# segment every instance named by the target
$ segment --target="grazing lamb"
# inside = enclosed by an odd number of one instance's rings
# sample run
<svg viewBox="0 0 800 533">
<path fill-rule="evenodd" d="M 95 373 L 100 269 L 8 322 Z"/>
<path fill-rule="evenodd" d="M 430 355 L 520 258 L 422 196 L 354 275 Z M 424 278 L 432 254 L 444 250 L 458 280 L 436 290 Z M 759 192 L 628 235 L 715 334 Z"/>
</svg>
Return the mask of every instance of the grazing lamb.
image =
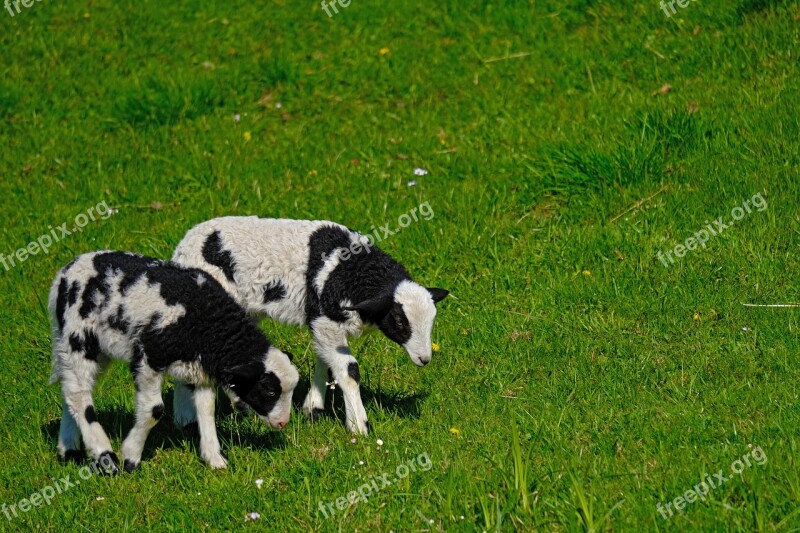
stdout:
<svg viewBox="0 0 800 533">
<path fill-rule="evenodd" d="M 193 402 L 197 415 L 201 455 L 214 468 L 225 468 L 227 463 L 221 452 L 214 421 L 215 383 L 219 384 L 275 428 L 281 429 L 289 421 L 292 393 L 300 377 L 288 356 L 273 346 L 245 312 L 212 277 L 202 271 L 130 253 L 103 251 L 81 255 L 57 274 L 48 297 L 53 337 L 53 367 L 51 383 L 62 381 L 63 411 L 57 450 L 64 459 L 79 459 L 81 435 L 91 456 L 111 473 L 119 471 L 119 460 L 112 450 L 108 437 L 98 422 L 91 395 L 96 381 L 111 359 L 129 360 L 136 387 L 136 422 L 121 447 L 125 471 L 132 472 L 139 464 L 147 435 L 164 412 L 161 390 L 165 372 L 182 382 L 183 401 Z"/>
<path fill-rule="evenodd" d="M 387 254 L 373 245 L 367 237 L 334 222 L 244 217 L 223 217 L 204 222 L 191 229 L 179 244 L 173 256 L 174 262 L 208 271 L 252 315 L 269 317 L 286 324 L 305 324 L 312 330 L 317 356 L 314 378 L 303 408 L 305 414 L 312 417 L 323 412 L 328 371 L 341 388 L 344 396 L 347 426 L 353 433 L 368 433 L 368 421 L 359 390 L 360 373 L 358 365 L 348 346 L 347 336 L 359 336 L 367 327 L 376 326 L 390 339 L 403 346 L 415 364 L 423 367 L 430 361 L 432 353 L 431 334 L 436 313 L 435 304 L 447 296 L 448 290 L 429 289 L 412 281 L 406 269 Z M 191 423 L 195 415 L 184 394 L 175 394 L 176 422 L 180 425 Z"/>
</svg>

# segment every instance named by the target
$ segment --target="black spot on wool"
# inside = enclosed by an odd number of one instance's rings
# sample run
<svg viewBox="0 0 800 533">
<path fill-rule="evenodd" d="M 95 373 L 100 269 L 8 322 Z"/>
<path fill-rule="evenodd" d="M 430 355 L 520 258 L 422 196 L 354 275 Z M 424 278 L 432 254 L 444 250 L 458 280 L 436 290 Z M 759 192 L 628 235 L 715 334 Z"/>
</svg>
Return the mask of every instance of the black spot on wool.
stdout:
<svg viewBox="0 0 800 533">
<path fill-rule="evenodd" d="M 70 348 L 75 352 L 79 352 L 83 350 L 83 342 L 79 335 L 75 333 L 70 335 L 69 340 Z"/>
<path fill-rule="evenodd" d="M 109 288 L 106 280 L 107 276 L 105 270 L 98 270 L 98 274 L 88 280 L 82 296 L 82 302 L 79 313 L 82 318 L 86 319 L 89 315 L 98 305 L 95 301 L 95 295 L 99 296 L 98 300 L 100 300 L 101 304 L 107 300 Z"/>
<path fill-rule="evenodd" d="M 162 416 L 164 411 L 164 407 L 163 403 L 158 405 L 154 406 L 152 410 L 152 416 L 155 420 L 159 420 Z"/>
<path fill-rule="evenodd" d="M 133 348 L 133 355 L 130 361 L 130 368 L 135 384 L 138 391 L 138 387 L 137 378 L 140 371 L 140 367 L 143 362 L 144 357 L 144 353 L 140 343 L 136 342 Z"/>
<path fill-rule="evenodd" d="M 80 284 L 78 281 L 74 281 L 70 287 L 68 295 L 68 306 L 74 305 L 77 300 L 77 297 L 80 290 Z"/>
<path fill-rule="evenodd" d="M 205 260 L 210 264 L 217 266 L 221 268 L 226 277 L 232 282 L 234 281 L 235 263 L 230 252 L 222 249 L 222 244 L 219 232 L 215 231 L 207 237 L 202 249 L 202 254 Z"/>
<path fill-rule="evenodd" d="M 118 330 L 123 333 L 128 333 L 130 322 L 125 319 L 124 314 L 124 306 L 120 305 L 117 310 L 116 314 L 109 317 L 108 322 L 109 327 Z"/>
<path fill-rule="evenodd" d="M 361 377 L 359 368 L 358 363 L 352 362 L 348 364 L 347 373 L 356 383 L 360 383 Z"/>
<path fill-rule="evenodd" d="M 72 351 L 77 352 L 83 351 L 87 360 L 97 361 L 100 354 L 99 340 L 93 331 L 89 330 L 84 330 L 82 339 L 77 333 L 72 333 L 69 338 L 69 343 Z"/>
<path fill-rule="evenodd" d="M 362 245 L 360 253 L 351 253 L 347 260 L 341 260 L 328 277 L 320 295 L 316 290 L 313 282 L 324 264 L 324 258 L 338 248 L 350 249 L 351 241 L 358 236 L 343 228 L 334 226 L 326 226 L 315 231 L 309 238 L 309 259 L 306 280 L 307 295 L 306 306 L 307 321 L 309 325 L 316 318 L 323 315 L 341 323 L 347 319 L 340 304 L 344 300 L 348 300 L 354 304 L 385 295 L 391 301 L 395 287 L 402 281 L 412 279 L 405 267 L 374 245 L 366 249 Z M 378 324 L 390 309 L 388 304 L 385 312 L 372 314 L 362 313 L 361 318 L 369 323 Z"/>
<path fill-rule="evenodd" d="M 95 411 L 92 405 L 90 405 L 86 407 L 85 412 L 85 417 L 87 422 L 91 424 L 97 422 L 97 419 Z"/>
<path fill-rule="evenodd" d="M 67 306 L 68 290 L 68 285 L 66 279 L 62 278 L 59 284 L 56 302 L 56 318 L 59 326 L 59 330 L 63 331 L 65 319 L 65 314 Z"/>
<path fill-rule="evenodd" d="M 89 330 L 84 330 L 84 343 L 85 357 L 90 360 L 97 361 L 100 354 L 100 349 L 99 340 L 93 331 Z"/>
<path fill-rule="evenodd" d="M 280 281 L 276 280 L 265 285 L 263 289 L 263 303 L 267 304 L 274 301 L 278 301 L 283 299 L 287 296 L 287 291 L 284 285 Z"/>
</svg>

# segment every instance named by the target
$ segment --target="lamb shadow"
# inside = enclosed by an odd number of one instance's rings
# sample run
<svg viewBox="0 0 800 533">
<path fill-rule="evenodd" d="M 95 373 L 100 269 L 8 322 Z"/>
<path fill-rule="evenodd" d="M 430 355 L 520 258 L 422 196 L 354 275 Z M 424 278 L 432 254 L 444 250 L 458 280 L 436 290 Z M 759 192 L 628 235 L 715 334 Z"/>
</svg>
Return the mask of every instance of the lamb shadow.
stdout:
<svg viewBox="0 0 800 533">
<path fill-rule="evenodd" d="M 399 392 L 385 392 L 362 384 L 360 388 L 362 400 L 365 406 L 374 403 L 381 410 L 387 413 L 391 413 L 403 418 L 420 418 L 420 404 L 429 396 L 429 391 L 410 394 Z M 326 396 L 324 416 L 334 417 L 344 423 L 345 417 L 345 411 L 343 397 L 341 390 L 337 385 L 334 390 L 328 389 Z M 295 412 L 301 413 L 303 402 L 310 387 L 310 380 L 302 377 L 293 394 L 293 405 Z"/>
<path fill-rule="evenodd" d="M 271 431 L 264 425 L 262 432 L 254 432 L 249 424 L 241 423 L 247 415 L 239 412 L 232 406 L 223 392 L 218 390 L 215 417 L 217 432 L 224 452 L 231 446 L 251 447 L 255 449 L 277 449 L 286 447 L 285 438 L 277 432 Z M 184 429 L 177 428 L 172 419 L 173 390 L 169 389 L 163 396 L 165 407 L 164 415 L 149 434 L 143 452 L 142 461 L 146 461 L 154 456 L 156 451 L 183 447 L 183 442 L 190 441 L 199 461 L 199 434 L 195 423 Z M 112 440 L 123 440 L 135 423 L 135 413 L 120 407 L 110 409 L 97 409 L 97 419 Z M 40 429 L 43 437 L 50 445 L 55 456 L 60 426 L 60 417 L 41 425 Z"/>
</svg>

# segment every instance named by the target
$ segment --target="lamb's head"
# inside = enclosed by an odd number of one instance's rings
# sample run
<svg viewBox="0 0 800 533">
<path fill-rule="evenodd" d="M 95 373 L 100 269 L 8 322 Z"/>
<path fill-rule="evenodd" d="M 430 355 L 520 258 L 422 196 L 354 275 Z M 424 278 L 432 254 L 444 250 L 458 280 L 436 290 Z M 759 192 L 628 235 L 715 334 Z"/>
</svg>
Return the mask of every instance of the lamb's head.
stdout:
<svg viewBox="0 0 800 533">
<path fill-rule="evenodd" d="M 447 290 L 435 288 L 426 288 L 410 280 L 399 282 L 392 293 L 360 303 L 345 309 L 359 311 L 362 317 L 374 324 L 390 339 L 404 347 L 412 361 L 419 366 L 424 366 L 431 360 L 432 352 L 431 335 L 436 314 L 436 304 L 449 294 Z"/>
<path fill-rule="evenodd" d="M 237 405 L 241 402 L 254 411 L 256 415 L 275 429 L 282 429 L 288 422 L 290 418 L 292 394 L 299 380 L 299 373 L 291 361 L 291 355 L 271 346 L 262 360 L 253 362 L 230 369 L 226 372 L 228 379 L 228 387 L 236 397 Z"/>
</svg>

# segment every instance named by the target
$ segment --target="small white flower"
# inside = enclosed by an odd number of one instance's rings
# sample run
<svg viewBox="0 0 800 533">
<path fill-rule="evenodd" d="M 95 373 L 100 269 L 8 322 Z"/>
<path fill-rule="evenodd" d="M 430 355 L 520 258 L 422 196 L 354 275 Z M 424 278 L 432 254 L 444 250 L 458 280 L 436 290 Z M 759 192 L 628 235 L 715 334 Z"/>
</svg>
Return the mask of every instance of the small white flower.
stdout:
<svg viewBox="0 0 800 533">
<path fill-rule="evenodd" d="M 381 446 L 385 443 L 380 439 L 376 439 L 378 440 L 376 442 L 378 446 Z"/>
<path fill-rule="evenodd" d="M 460 515 L 460 519 L 463 520 L 464 520 L 464 515 Z"/>
<path fill-rule="evenodd" d="M 409 187 L 412 187 L 417 185 L 417 181 L 416 180 L 412 180 L 407 183 L 408 188 Z"/>
<path fill-rule="evenodd" d="M 282 104 L 279 102 L 278 101 L 275 105 L 276 110 L 277 109 L 281 109 L 282 108 Z"/>
<path fill-rule="evenodd" d="M 260 514 L 256 512 L 250 512 L 252 513 L 248 513 L 244 516 L 246 521 L 250 520 L 254 521 L 260 518 Z"/>
<path fill-rule="evenodd" d="M 429 519 L 429 524 L 432 524 L 430 525 L 434 524 L 434 520 L 433 519 Z"/>
<path fill-rule="evenodd" d="M 364 465 L 364 461 L 359 461 L 359 465 Z"/>
<path fill-rule="evenodd" d="M 96 501 L 101 501 L 105 500 L 105 498 L 101 496 L 97 496 L 96 499 Z"/>
<path fill-rule="evenodd" d="M 428 174 L 428 171 L 425 169 L 421 168 L 417 168 L 415 169 L 414 170 L 414 174 L 418 176 L 424 176 Z"/>
<path fill-rule="evenodd" d="M 750 331 L 748 327 L 744 326 L 746 327 L 742 327 L 742 330 L 745 331 Z"/>
<path fill-rule="evenodd" d="M 240 122 L 241 118 L 240 114 L 236 113 L 238 114 L 234 114 L 233 118 L 234 122 Z"/>
<path fill-rule="evenodd" d="M 353 438 L 349 441 L 354 444 L 357 442 L 357 439 L 355 438 Z"/>
<path fill-rule="evenodd" d="M 255 480 L 255 484 L 256 484 L 258 488 L 262 488 L 261 487 L 264 482 L 263 479 L 259 479 L 261 478 Z"/>
</svg>

